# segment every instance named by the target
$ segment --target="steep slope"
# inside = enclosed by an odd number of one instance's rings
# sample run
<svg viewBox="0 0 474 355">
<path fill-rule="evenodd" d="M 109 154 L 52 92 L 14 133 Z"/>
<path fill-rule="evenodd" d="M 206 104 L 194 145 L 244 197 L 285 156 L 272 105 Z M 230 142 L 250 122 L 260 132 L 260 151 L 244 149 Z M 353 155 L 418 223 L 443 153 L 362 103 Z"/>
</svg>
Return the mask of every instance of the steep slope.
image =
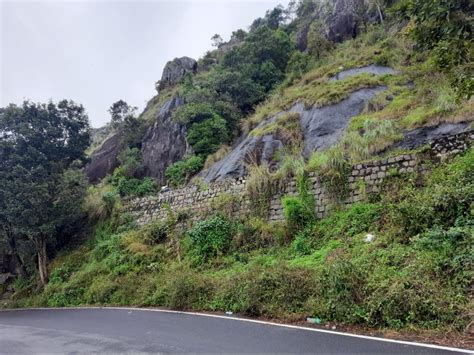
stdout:
<svg viewBox="0 0 474 355">
<path fill-rule="evenodd" d="M 303 155 L 308 159 L 314 151 L 326 149 L 336 144 L 341 138 L 351 118 L 361 113 L 369 100 L 387 88 L 383 86 L 357 90 L 351 93 L 348 97 L 337 104 L 306 109 L 303 103 L 296 103 L 288 110 L 277 114 L 263 121 L 254 129 L 263 131 L 277 120 L 282 115 L 290 113 L 297 113 L 299 118 L 299 125 L 304 141 Z M 256 137 L 251 131 L 248 135 L 244 136 L 228 156 L 217 162 L 201 175 L 209 182 L 223 180 L 227 178 L 242 176 L 246 174 L 246 166 L 252 163 L 273 165 L 277 162 L 276 155 L 284 146 L 283 142 L 272 134 L 266 134 Z M 380 74 L 389 74 L 394 72 L 391 68 L 372 66 L 342 71 L 328 81 L 340 80 L 361 73 Z"/>
<path fill-rule="evenodd" d="M 147 131 L 143 138 L 142 149 L 142 157 L 145 170 L 145 175 L 156 178 L 158 182 L 165 183 L 165 178 L 164 174 L 167 167 L 173 163 L 183 158 L 185 155 L 190 153 L 190 148 L 186 140 L 186 126 L 178 122 L 172 121 L 172 114 L 175 109 L 183 104 L 183 100 L 179 96 L 175 96 L 164 104 L 156 116 L 155 122 Z"/>
</svg>

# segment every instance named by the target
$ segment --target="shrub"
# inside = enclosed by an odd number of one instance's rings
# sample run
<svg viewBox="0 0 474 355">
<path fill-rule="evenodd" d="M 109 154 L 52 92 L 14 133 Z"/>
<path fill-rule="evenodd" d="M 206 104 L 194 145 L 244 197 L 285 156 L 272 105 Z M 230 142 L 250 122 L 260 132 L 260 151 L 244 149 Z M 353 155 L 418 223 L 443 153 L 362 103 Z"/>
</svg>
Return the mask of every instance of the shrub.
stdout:
<svg viewBox="0 0 474 355">
<path fill-rule="evenodd" d="M 174 187 L 178 187 L 183 185 L 187 183 L 193 175 L 200 171 L 203 166 L 203 159 L 198 156 L 190 156 L 183 160 L 177 162 L 167 167 L 165 174 L 169 184 Z"/>
<path fill-rule="evenodd" d="M 314 280 L 313 274 L 310 270 L 299 268 L 290 268 L 282 264 L 272 267 L 254 267 L 245 272 L 235 275 L 225 283 L 216 296 L 216 301 L 222 308 L 236 312 L 241 312 L 247 315 L 258 316 L 279 317 L 283 317 L 291 314 L 292 316 L 299 315 L 300 317 L 306 313 L 306 303 L 309 297 L 314 294 L 317 287 Z"/>
<path fill-rule="evenodd" d="M 211 154 L 217 151 L 221 144 L 228 143 L 229 137 L 225 119 L 217 115 L 213 115 L 213 117 L 200 122 L 193 123 L 189 128 L 187 132 L 187 139 L 189 143 L 193 148 L 195 153 L 200 156 L 206 157 Z"/>
<path fill-rule="evenodd" d="M 119 199 L 117 194 L 113 187 L 105 185 L 100 185 L 96 187 L 90 187 L 87 192 L 85 200 L 85 208 L 90 218 L 94 221 L 100 221 L 105 219 L 111 216 L 113 210 L 117 204 Z"/>
<path fill-rule="evenodd" d="M 257 165 L 258 164 L 248 165 L 248 173 L 246 186 L 247 194 L 252 202 L 250 206 L 251 210 L 259 217 L 267 218 L 269 208 L 269 201 L 278 182 L 275 178 L 267 164 Z"/>
<path fill-rule="evenodd" d="M 157 221 L 146 225 L 143 229 L 143 234 L 142 234 L 144 242 L 149 245 L 153 245 L 158 244 L 163 242 L 167 239 L 168 233 L 169 228 L 165 222 Z"/>
<path fill-rule="evenodd" d="M 173 309 L 202 309 L 212 298 L 213 285 L 207 280 L 197 274 L 191 273 L 185 273 L 181 272 L 178 276 L 171 279 L 166 288 L 166 305 Z"/>
<path fill-rule="evenodd" d="M 232 218 L 234 213 L 234 212 L 238 210 L 241 202 L 241 199 L 239 195 L 228 193 L 222 193 L 215 197 L 211 202 L 210 206 L 212 211 L 218 211 L 222 214 L 227 218 Z"/>
<path fill-rule="evenodd" d="M 192 242 L 192 247 L 198 257 L 200 262 L 203 263 L 208 261 L 215 256 L 225 254 L 229 249 L 232 239 L 232 225 L 229 220 L 220 215 L 217 215 L 209 219 L 198 222 L 195 227 L 188 231 L 188 234 Z"/>
<path fill-rule="evenodd" d="M 289 226 L 289 230 L 294 232 L 302 228 L 309 222 L 312 220 L 314 213 L 309 211 L 303 200 L 299 197 L 282 197 L 283 212 L 285 219 Z"/>
<path fill-rule="evenodd" d="M 120 177 L 116 183 L 117 189 L 121 196 L 144 196 L 152 194 L 157 191 L 156 184 L 153 178 L 149 177 L 146 177 L 142 180 L 134 178 Z"/>
<path fill-rule="evenodd" d="M 141 151 L 137 148 L 131 148 L 127 147 L 119 154 L 118 159 L 120 163 L 120 170 L 122 175 L 128 177 L 133 177 L 137 171 L 141 164 Z"/>
</svg>

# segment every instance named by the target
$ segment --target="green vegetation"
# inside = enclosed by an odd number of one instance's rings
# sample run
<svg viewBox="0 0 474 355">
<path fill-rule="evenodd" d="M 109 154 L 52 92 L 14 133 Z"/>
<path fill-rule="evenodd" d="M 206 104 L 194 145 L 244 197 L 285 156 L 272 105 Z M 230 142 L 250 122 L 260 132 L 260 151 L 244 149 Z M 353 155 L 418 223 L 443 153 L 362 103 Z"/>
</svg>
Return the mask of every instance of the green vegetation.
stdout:
<svg viewBox="0 0 474 355">
<path fill-rule="evenodd" d="M 85 195 L 86 185 L 85 178 L 79 169 L 85 162 L 84 152 L 89 143 L 89 123 L 83 107 L 71 101 L 63 100 L 58 103 L 38 104 L 25 101 L 22 106 L 10 105 L 0 113 L 0 223 L 5 233 L 0 236 L 7 238 L 9 245 L 14 246 L 13 252 L 22 269 L 22 273 L 26 273 L 26 266 L 15 247 L 20 239 L 27 238 L 31 244 L 38 261 L 37 268 L 41 284 L 46 284 L 48 280 L 48 264 L 47 242 L 60 242 L 60 234 L 71 235 L 78 231 L 77 224 L 84 215 L 81 206 Z"/>
<path fill-rule="evenodd" d="M 190 156 L 183 160 L 179 161 L 169 166 L 166 170 L 166 177 L 171 186 L 177 187 L 183 185 L 188 182 L 193 175 L 200 171 L 203 165 L 203 161 L 201 157 L 197 156 Z"/>
<path fill-rule="evenodd" d="M 425 177 L 424 187 L 419 188 L 411 177 L 392 178 L 389 189 L 382 192 L 374 202 L 361 202 L 336 212 L 322 220 L 303 222 L 298 226 L 261 223 L 254 218 L 228 219 L 222 215 L 214 215 L 173 236 L 168 233 L 172 225 L 180 226 L 177 218 L 143 227 L 138 230 L 130 224 L 118 224 L 111 219 L 96 226 L 93 242 L 71 253 L 64 253 L 56 258 L 52 266 L 51 280 L 43 291 L 38 293 L 25 282 L 10 305 L 24 306 L 28 305 L 61 306 L 88 304 L 126 304 L 164 306 L 185 309 L 241 312 L 248 315 L 294 319 L 316 316 L 323 320 L 376 327 L 434 329 L 449 331 L 462 330 L 468 323 L 469 289 L 472 278 L 472 247 L 474 232 L 472 209 L 474 201 L 474 154 L 472 150 L 435 170 Z M 364 240 L 368 232 L 376 236 L 370 243 Z M 233 201 L 227 198 L 219 202 L 219 206 Z"/>
<path fill-rule="evenodd" d="M 449 159 L 425 174 L 390 174 L 379 192 L 368 197 L 364 181 L 356 179 L 362 201 L 346 207 L 341 203 L 346 196 L 351 165 L 393 153 L 383 151 L 402 138 L 404 130 L 450 122 L 472 121 L 472 7 L 469 2 L 407 0 L 366 2 L 378 16 L 380 24 L 360 23 L 364 31 L 355 38 L 338 44 L 328 42 L 321 29 L 323 25 L 318 19 L 308 27 L 307 52 L 297 51 L 297 32 L 321 4 L 308 0 L 303 0 L 291 10 L 278 7 L 253 23 L 249 31 L 234 31 L 231 43 L 223 43 L 219 35 L 212 36 L 217 48 L 200 59 L 198 73 L 186 75 L 181 83 L 151 99 L 141 116 L 135 116 L 135 109 L 121 100 L 110 106 L 111 124 L 121 137 L 118 167 L 96 186 L 88 186 L 81 171 L 85 161 L 84 152 L 89 140 L 87 118 L 82 107 L 70 102 L 12 105 L 0 111 L 0 239 L 4 240 L 23 270 L 15 283 L 15 293 L 6 306 L 138 305 L 213 311 L 231 311 L 253 316 L 299 321 L 311 316 L 330 322 L 380 328 L 435 330 L 441 332 L 462 331 L 470 321 L 473 270 L 474 214 L 474 149 Z M 220 194 L 212 201 L 210 209 L 197 216 L 192 208 L 177 212 L 164 205 L 167 218 L 141 226 L 124 210 L 129 199 L 157 193 L 156 181 L 145 176 L 141 153 L 144 131 L 153 123 L 163 103 L 178 94 L 186 103 L 175 110 L 170 118 L 186 127 L 186 137 L 193 153 L 166 168 L 165 175 L 170 187 L 180 187 L 192 182 L 205 189 L 197 174 L 225 156 L 242 131 L 256 137 L 272 134 L 285 145 L 270 164 L 259 165 L 248 156 L 246 195 Z M 358 89 L 384 85 L 386 89 L 371 100 L 360 114 L 352 118 L 339 143 L 306 159 L 302 157 L 303 141 L 299 114 L 288 110 L 299 102 L 310 108 L 337 103 Z M 316 172 L 330 194 L 332 213 L 320 220 L 315 217 L 315 201 L 309 185 L 311 172 Z M 297 195 L 282 196 L 284 222 L 267 222 L 273 195 L 287 177 L 296 179 Z M 340 71 L 372 64 L 387 65 L 397 70 L 391 75 L 361 74 L 334 81 L 330 78 Z M 250 212 L 237 217 L 235 213 L 246 199 L 250 198 Z"/>
</svg>

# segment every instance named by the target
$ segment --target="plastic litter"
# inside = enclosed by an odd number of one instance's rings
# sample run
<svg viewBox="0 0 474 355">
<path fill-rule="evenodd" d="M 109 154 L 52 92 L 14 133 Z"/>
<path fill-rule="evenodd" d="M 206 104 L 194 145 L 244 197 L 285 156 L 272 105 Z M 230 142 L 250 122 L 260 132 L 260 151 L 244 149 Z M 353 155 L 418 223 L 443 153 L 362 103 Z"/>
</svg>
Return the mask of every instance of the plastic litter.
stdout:
<svg viewBox="0 0 474 355">
<path fill-rule="evenodd" d="M 364 239 L 364 242 L 368 243 L 372 242 L 375 238 L 375 236 L 374 235 L 369 233 L 369 234 L 366 235 Z"/>
<path fill-rule="evenodd" d="M 314 324 L 321 324 L 321 319 L 317 317 L 313 318 L 311 317 L 307 317 L 307 322 Z"/>
<path fill-rule="evenodd" d="M 233 315 L 233 312 L 231 311 L 226 311 L 225 313 L 228 315 Z"/>
</svg>

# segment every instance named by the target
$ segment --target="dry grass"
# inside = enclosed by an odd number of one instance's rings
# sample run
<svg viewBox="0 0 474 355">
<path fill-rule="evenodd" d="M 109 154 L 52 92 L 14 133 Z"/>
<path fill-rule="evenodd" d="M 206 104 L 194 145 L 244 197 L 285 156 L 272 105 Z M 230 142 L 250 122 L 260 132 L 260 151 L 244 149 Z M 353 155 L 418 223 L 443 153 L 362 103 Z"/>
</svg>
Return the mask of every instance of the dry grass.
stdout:
<svg viewBox="0 0 474 355">
<path fill-rule="evenodd" d="M 206 169 L 210 168 L 214 164 L 222 159 L 231 152 L 231 147 L 227 145 L 222 145 L 216 152 L 208 156 L 205 162 L 204 167 Z"/>
</svg>

